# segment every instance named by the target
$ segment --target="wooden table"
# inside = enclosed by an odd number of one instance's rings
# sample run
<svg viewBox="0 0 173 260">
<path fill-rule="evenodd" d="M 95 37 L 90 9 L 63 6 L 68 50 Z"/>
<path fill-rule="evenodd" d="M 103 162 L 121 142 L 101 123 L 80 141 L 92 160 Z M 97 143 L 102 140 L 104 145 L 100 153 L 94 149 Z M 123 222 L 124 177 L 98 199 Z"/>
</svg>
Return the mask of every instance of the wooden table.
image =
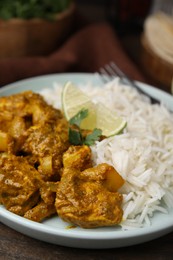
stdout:
<svg viewBox="0 0 173 260">
<path fill-rule="evenodd" d="M 102 260 L 102 259 L 106 260 L 110 259 L 111 260 L 115 259 L 118 260 L 131 259 L 136 260 L 147 259 L 151 260 L 155 259 L 160 260 L 173 260 L 173 232 L 169 234 L 155 240 L 146 243 L 124 248 L 120 248 L 99 250 L 94 250 L 71 248 L 65 247 L 51 244 L 36 240 L 19 233 L 4 225 L 0 223 L 0 260 L 14 260 L 12 259 L 21 260 L 52 260 L 56 259 L 61 260 L 79 260 Z"/>
</svg>

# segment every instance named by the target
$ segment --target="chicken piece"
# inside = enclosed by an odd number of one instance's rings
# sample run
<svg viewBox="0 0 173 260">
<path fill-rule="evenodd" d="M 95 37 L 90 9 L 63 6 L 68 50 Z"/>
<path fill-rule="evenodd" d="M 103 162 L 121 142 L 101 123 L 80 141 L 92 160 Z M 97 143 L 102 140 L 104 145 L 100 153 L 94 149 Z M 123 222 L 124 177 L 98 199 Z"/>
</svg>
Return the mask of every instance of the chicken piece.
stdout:
<svg viewBox="0 0 173 260">
<path fill-rule="evenodd" d="M 44 127 L 41 125 L 37 125 L 29 128 L 27 133 L 28 137 L 26 139 L 24 144 L 21 149 L 25 154 L 29 154 L 31 158 L 34 157 L 35 164 L 39 165 L 38 166 L 38 170 L 45 181 L 52 180 L 57 180 L 60 178 L 62 165 L 62 157 L 63 153 L 68 149 L 69 145 L 68 138 L 67 127 L 62 131 L 62 135 L 58 132 L 56 126 L 54 127 L 50 124 L 45 124 Z M 66 129 L 66 134 L 64 133 Z"/>
<path fill-rule="evenodd" d="M 101 164 L 94 168 L 90 168 L 90 173 L 92 170 L 92 176 L 88 175 L 87 169 L 81 172 L 76 169 L 72 169 L 66 168 L 63 173 L 60 183 L 57 190 L 55 205 L 57 210 L 58 215 L 64 220 L 71 223 L 75 224 L 84 228 L 93 228 L 101 226 L 110 226 L 115 225 L 120 223 L 122 219 L 123 212 L 121 208 L 122 199 L 122 195 L 117 192 L 113 192 L 109 191 L 105 185 L 106 177 L 106 172 L 110 170 L 112 171 L 112 167 L 106 164 Z"/>
<path fill-rule="evenodd" d="M 5 97 L 0 97 L 0 130 L 4 132 L 8 132 L 9 127 L 11 124 L 11 122 L 16 115 L 19 116 L 19 114 L 23 114 L 24 109 L 25 105 L 24 96 L 20 94 L 18 94 L 14 95 Z"/>
<path fill-rule="evenodd" d="M 41 178 L 39 172 L 35 168 L 28 164 L 26 158 L 18 157 L 13 155 L 1 154 L 0 159 L 0 165 L 1 169 L 0 178 L 0 203 L 4 205 L 8 210 L 14 213 L 25 217 L 29 219 L 37 221 L 41 221 L 45 218 L 55 213 L 56 211 L 54 204 L 55 200 L 56 191 L 58 183 L 44 182 Z"/>
<path fill-rule="evenodd" d="M 25 212 L 37 204 L 39 200 L 39 192 L 40 178 L 38 172 L 30 165 L 27 162 L 24 158 L 17 157 L 13 155 L 1 154 L 0 159 L 0 166 L 1 170 L 0 175 L 0 200 L 3 205 L 10 211 L 16 214 L 23 216 Z"/>
<path fill-rule="evenodd" d="M 40 95 L 32 92 L 33 91 L 27 91 L 22 93 L 13 95 L 8 97 L 0 97 L 0 122 L 3 122 L 0 125 L 0 152 L 6 152 L 11 154 L 20 155 L 27 157 L 29 163 L 38 169 L 44 181 L 51 180 L 57 180 L 60 178 L 62 165 L 62 153 L 67 150 L 69 146 L 68 137 L 68 123 L 60 110 L 54 108 L 46 103 Z"/>
<path fill-rule="evenodd" d="M 100 165 L 83 170 L 81 170 L 85 164 L 85 158 L 88 166 L 88 162 L 90 155 L 90 150 L 88 147 L 88 154 L 85 146 L 80 148 L 71 148 L 65 153 L 63 157 L 63 162 L 65 160 L 63 173 L 57 189 L 56 196 L 55 206 L 58 214 L 62 219 L 68 222 L 75 224 L 84 228 L 93 228 L 101 226 L 110 226 L 118 224 L 122 221 L 123 211 L 121 207 L 122 201 L 122 195 L 115 190 L 124 184 L 122 177 L 114 178 L 119 175 L 113 167 L 105 163 Z M 117 186 L 116 184 L 116 179 L 121 180 Z M 114 181 L 110 186 L 110 180 Z M 115 183 L 116 188 L 112 189 Z M 75 159 L 80 157 L 79 161 Z M 81 150 L 81 157 L 79 155 Z M 70 151 L 74 150 L 71 154 Z M 68 156 L 68 162 L 66 161 Z M 72 163 L 74 158 L 74 164 Z M 75 163 L 78 161 L 80 163 Z"/>
<path fill-rule="evenodd" d="M 12 138 L 14 139 L 14 144 L 13 151 L 11 148 L 10 152 L 14 154 L 21 153 L 21 148 L 25 141 L 28 137 L 30 127 L 37 126 L 44 128 L 44 124 L 48 124 L 54 128 L 56 132 L 60 137 L 66 141 L 68 136 L 68 123 L 65 119 L 61 111 L 52 107 L 52 106 L 47 104 L 41 96 L 41 95 L 34 93 L 31 91 L 27 91 L 22 93 L 0 98 L 0 130 L 2 133 L 2 135 L 6 133 Z M 8 147 L 5 147 L 5 151 L 9 151 Z"/>
<path fill-rule="evenodd" d="M 88 146 L 84 145 L 82 146 L 70 146 L 68 150 L 64 153 L 63 158 L 63 164 L 64 168 L 75 168 L 81 171 L 88 168 L 92 167 L 91 150 Z"/>
<path fill-rule="evenodd" d="M 3 125 L 0 126 L 1 131 L 2 130 L 8 130 L 8 124 L 10 124 L 12 119 L 17 116 L 17 117 L 21 117 L 25 119 L 27 121 L 28 125 L 33 125 L 40 124 L 44 125 L 44 123 L 48 122 L 50 123 L 62 118 L 63 118 L 62 112 L 60 110 L 56 109 L 49 105 L 45 102 L 41 95 L 34 93 L 31 91 L 26 91 L 21 93 L 5 97 L 0 97 L 0 122 L 3 121 Z"/>
<path fill-rule="evenodd" d="M 57 187 L 59 183 L 60 182 L 43 182 L 40 188 L 41 201 L 34 207 L 26 212 L 24 216 L 26 218 L 35 221 L 40 222 L 46 218 L 56 213 L 55 203 L 55 199 Z"/>
<path fill-rule="evenodd" d="M 34 96 L 36 95 L 38 98 L 38 95 L 31 92 L 32 91 L 29 91 L 4 97 L 0 97 L 0 130 L 4 132 L 8 132 L 10 130 L 9 129 L 13 123 L 12 122 L 16 117 L 19 118 L 20 118 L 26 122 L 26 126 L 29 127 L 32 123 L 32 115 L 30 111 L 28 111 L 30 100 L 29 102 L 29 97 L 33 95 Z M 19 132 L 20 130 L 21 124 L 20 127 L 15 126 L 18 128 Z M 15 131 L 16 133 L 18 132 L 16 131 Z"/>
<path fill-rule="evenodd" d="M 33 208 L 27 211 L 24 216 L 26 218 L 33 221 L 40 222 L 44 220 L 45 218 L 49 217 L 57 212 L 56 211 L 54 204 L 47 204 L 43 201 L 42 201 Z"/>
</svg>

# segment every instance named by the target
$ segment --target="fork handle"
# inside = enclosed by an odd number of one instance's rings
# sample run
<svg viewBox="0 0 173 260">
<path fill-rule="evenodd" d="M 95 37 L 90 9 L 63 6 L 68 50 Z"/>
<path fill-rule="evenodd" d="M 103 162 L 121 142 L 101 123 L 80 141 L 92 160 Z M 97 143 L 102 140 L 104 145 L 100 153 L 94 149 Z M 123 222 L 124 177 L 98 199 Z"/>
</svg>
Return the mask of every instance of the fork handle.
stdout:
<svg viewBox="0 0 173 260">
<path fill-rule="evenodd" d="M 127 78 L 127 74 L 126 76 L 121 78 L 123 83 L 126 83 L 131 86 L 134 87 L 142 94 L 149 97 L 151 101 L 152 104 L 160 104 L 160 101 L 159 100 L 155 98 L 150 95 L 148 95 L 148 93 L 141 89 L 136 83 L 136 82 L 128 77 Z"/>
</svg>

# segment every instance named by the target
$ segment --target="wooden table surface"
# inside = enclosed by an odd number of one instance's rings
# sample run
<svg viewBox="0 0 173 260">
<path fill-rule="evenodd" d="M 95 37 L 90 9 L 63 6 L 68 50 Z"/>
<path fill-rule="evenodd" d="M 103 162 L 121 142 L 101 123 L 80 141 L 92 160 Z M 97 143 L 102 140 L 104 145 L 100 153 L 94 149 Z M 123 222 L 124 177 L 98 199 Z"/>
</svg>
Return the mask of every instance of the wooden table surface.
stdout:
<svg viewBox="0 0 173 260">
<path fill-rule="evenodd" d="M 36 240 L 19 233 L 12 229 L 0 223 L 0 260 L 16 259 L 17 260 L 55 260 L 53 259 L 64 260 L 87 260 L 89 259 L 94 260 L 121 259 L 119 260 L 130 259 L 136 260 L 143 259 L 151 259 L 163 260 L 168 259 L 173 260 L 173 232 L 152 241 L 130 247 L 110 249 L 96 250 L 83 249 L 71 248 L 55 245 Z"/>
</svg>

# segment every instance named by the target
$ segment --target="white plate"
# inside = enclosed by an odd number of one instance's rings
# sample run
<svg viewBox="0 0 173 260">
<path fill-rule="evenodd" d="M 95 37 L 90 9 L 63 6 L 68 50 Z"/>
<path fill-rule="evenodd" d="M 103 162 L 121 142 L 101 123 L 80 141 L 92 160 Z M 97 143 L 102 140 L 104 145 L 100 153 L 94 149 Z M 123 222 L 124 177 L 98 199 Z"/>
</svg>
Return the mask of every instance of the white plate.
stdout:
<svg viewBox="0 0 173 260">
<path fill-rule="evenodd" d="M 8 211 L 2 206 L 0 206 L 0 221 L 6 225 L 16 230 L 33 238 L 52 243 L 65 246 L 83 248 L 101 248 L 99 249 L 108 248 L 113 248 L 133 245 L 148 241 L 159 237 L 172 231 L 173 231 L 173 209 L 167 214 L 158 213 L 153 216 L 151 227 L 140 228 L 132 230 L 123 231 L 118 227 L 110 227 L 94 229 L 88 229 L 88 230 L 77 227 L 78 228 L 68 228 L 68 224 L 64 222 L 58 217 L 54 217 L 47 220 L 42 223 L 37 223 L 18 216 Z M 39 91 L 44 88 L 51 87 L 53 82 L 65 83 L 66 81 L 70 80 L 76 83 L 87 83 L 90 81 L 97 84 L 99 79 L 92 74 L 74 74 L 57 74 L 32 78 L 14 83 L 0 89 L 0 95 L 7 95 L 25 90 L 31 89 L 34 91 Z M 173 97 L 170 95 L 160 90 L 144 84 L 140 83 L 141 88 L 144 88 L 147 92 L 161 100 L 173 111 Z"/>
</svg>

